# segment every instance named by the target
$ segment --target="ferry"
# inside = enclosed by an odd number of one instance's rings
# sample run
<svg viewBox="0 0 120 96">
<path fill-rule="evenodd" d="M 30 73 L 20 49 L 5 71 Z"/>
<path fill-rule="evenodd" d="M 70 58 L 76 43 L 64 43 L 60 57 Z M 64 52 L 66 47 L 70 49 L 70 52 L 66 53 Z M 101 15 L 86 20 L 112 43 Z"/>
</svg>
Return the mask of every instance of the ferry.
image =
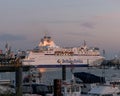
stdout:
<svg viewBox="0 0 120 96">
<path fill-rule="evenodd" d="M 100 55 L 100 53 L 99 48 L 94 48 L 96 47 L 92 48 L 88 47 L 85 41 L 84 42 L 81 46 L 77 47 L 68 47 L 70 48 L 66 47 L 67 48 L 61 47 L 56 45 L 53 39 L 49 36 L 47 36 L 45 35 L 41 40 L 37 47 L 33 48 L 33 49 L 28 51 L 27 56 L 22 61 L 23 65 L 26 66 L 31 66 L 35 67 L 33 66 L 40 68 L 50 68 L 61 67 L 61 65 L 66 65 L 68 67 L 80 67 L 93 66 L 100 65 L 102 61 L 103 63 L 104 57 Z"/>
</svg>

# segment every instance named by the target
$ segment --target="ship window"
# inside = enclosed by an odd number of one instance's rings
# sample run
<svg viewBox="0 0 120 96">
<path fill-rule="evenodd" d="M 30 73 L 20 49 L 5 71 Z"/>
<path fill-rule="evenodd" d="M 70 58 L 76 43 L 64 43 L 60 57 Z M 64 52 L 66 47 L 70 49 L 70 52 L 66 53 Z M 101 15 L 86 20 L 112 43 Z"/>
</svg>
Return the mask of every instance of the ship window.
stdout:
<svg viewBox="0 0 120 96">
<path fill-rule="evenodd" d="M 67 92 L 70 92 L 70 88 L 67 88 Z"/>
<path fill-rule="evenodd" d="M 22 91 L 23 89 L 23 93 L 32 93 L 33 91 L 32 87 L 30 86 L 23 86 Z"/>
<path fill-rule="evenodd" d="M 79 87 L 76 87 L 76 91 L 78 92 L 79 91 Z"/>
<path fill-rule="evenodd" d="M 83 88 L 86 88 L 86 85 L 84 85 Z"/>
<path fill-rule="evenodd" d="M 64 87 L 63 88 L 62 86 L 61 91 L 64 92 Z"/>
<path fill-rule="evenodd" d="M 104 94 L 106 95 L 101 95 L 104 96 L 113 96 L 113 94 Z"/>
<path fill-rule="evenodd" d="M 100 94 L 90 94 L 90 96 L 100 96 Z"/>
<path fill-rule="evenodd" d="M 48 90 L 47 86 L 37 86 L 36 88 L 37 92 L 44 92 L 42 91 L 46 92 L 48 91 Z"/>
<path fill-rule="evenodd" d="M 75 88 L 73 86 L 71 89 L 72 92 L 75 92 Z"/>
<path fill-rule="evenodd" d="M 118 92 L 117 95 L 120 95 L 120 92 Z"/>
</svg>

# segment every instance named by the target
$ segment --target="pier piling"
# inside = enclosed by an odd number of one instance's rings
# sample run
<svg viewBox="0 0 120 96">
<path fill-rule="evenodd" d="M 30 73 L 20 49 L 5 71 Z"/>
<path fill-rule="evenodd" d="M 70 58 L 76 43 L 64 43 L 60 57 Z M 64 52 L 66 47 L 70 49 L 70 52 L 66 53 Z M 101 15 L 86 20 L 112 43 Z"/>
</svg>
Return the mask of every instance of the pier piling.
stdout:
<svg viewBox="0 0 120 96">
<path fill-rule="evenodd" d="M 62 80 L 66 80 L 66 65 L 62 65 Z"/>
<path fill-rule="evenodd" d="M 16 71 L 16 76 L 15 74 L 16 78 L 15 77 L 16 81 L 15 79 L 16 82 L 16 96 L 22 96 L 22 69 L 23 71 L 22 67 L 18 67 Z"/>
<path fill-rule="evenodd" d="M 59 79 L 54 79 L 54 96 L 62 96 L 61 91 L 61 80 Z"/>
</svg>

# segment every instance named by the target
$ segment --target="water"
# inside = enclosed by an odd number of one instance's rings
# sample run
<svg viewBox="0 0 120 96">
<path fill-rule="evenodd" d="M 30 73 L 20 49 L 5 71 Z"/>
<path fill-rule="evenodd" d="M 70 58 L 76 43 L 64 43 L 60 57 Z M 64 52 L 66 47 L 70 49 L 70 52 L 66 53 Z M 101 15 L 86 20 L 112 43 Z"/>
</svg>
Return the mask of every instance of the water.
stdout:
<svg viewBox="0 0 120 96">
<path fill-rule="evenodd" d="M 80 68 L 74 68 L 73 72 L 86 72 L 97 75 L 98 76 L 106 77 L 104 78 L 107 80 L 111 80 L 115 78 L 120 78 L 120 70 L 111 68 L 107 69 L 92 68 L 82 67 Z M 60 68 L 53 69 L 49 68 L 44 72 L 42 72 L 42 76 L 41 81 L 44 83 L 49 84 L 53 84 L 53 80 L 56 79 L 62 79 L 62 69 Z M 0 79 L 8 79 L 12 81 L 16 80 L 15 79 L 15 73 L 13 72 L 6 72 L 4 73 L 0 73 Z M 71 79 L 72 77 L 71 68 L 66 68 L 66 77 L 67 79 Z M 24 72 L 23 75 L 23 77 L 27 74 L 30 72 Z"/>
<path fill-rule="evenodd" d="M 104 78 L 107 80 L 111 80 L 115 78 L 116 80 L 116 78 L 120 78 L 120 73 L 119 75 L 120 71 L 120 70 L 116 69 L 111 69 L 113 68 L 106 69 L 92 68 L 86 68 L 80 67 L 82 68 L 74 68 L 73 72 L 86 72 L 97 75 L 98 76 L 106 77 Z M 46 72 L 42 73 L 42 82 L 50 84 L 52 83 L 53 85 L 53 80 L 56 79 L 62 79 L 62 71 L 60 68 L 52 71 L 48 69 Z M 69 68 L 67 68 L 66 71 L 66 77 L 67 79 L 71 79 L 72 77 L 71 69 Z"/>
</svg>

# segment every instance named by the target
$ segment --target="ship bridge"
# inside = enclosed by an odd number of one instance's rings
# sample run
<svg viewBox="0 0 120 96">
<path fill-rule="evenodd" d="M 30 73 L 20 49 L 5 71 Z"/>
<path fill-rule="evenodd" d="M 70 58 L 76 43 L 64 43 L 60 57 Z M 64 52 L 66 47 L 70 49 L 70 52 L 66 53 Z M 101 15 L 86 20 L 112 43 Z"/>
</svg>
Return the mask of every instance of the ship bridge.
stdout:
<svg viewBox="0 0 120 96">
<path fill-rule="evenodd" d="M 39 44 L 39 47 L 42 47 L 40 46 L 45 47 L 45 46 L 52 47 L 59 47 L 57 46 L 56 45 L 55 43 L 50 36 L 44 36 L 44 38 L 42 38 Z"/>
</svg>

